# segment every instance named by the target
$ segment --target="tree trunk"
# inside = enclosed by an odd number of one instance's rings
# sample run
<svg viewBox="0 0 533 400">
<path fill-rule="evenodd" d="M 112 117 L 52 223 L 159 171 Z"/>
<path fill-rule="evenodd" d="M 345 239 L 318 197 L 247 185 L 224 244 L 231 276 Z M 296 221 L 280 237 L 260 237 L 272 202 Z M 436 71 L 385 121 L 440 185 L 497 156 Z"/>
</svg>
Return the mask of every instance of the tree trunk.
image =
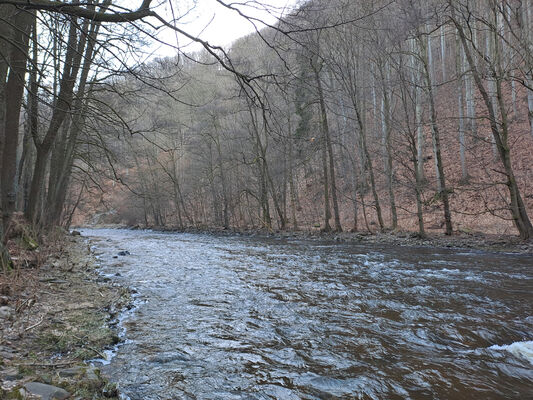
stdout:
<svg viewBox="0 0 533 400">
<path fill-rule="evenodd" d="M 334 215 L 335 231 L 340 232 L 343 230 L 340 222 L 340 218 L 337 194 L 334 157 L 330 135 L 329 126 L 322 85 L 320 77 L 320 72 L 317 66 L 312 62 L 311 62 L 315 78 L 315 82 L 317 86 L 318 97 L 321 115 L 321 125 L 329 162 L 329 170 L 331 181 L 331 193 Z M 323 172 L 327 174 L 327 168 Z M 327 206 L 328 210 L 329 206 Z"/>
<path fill-rule="evenodd" d="M 329 221 L 331 217 L 329 195 L 329 182 L 328 175 L 327 156 L 326 141 L 323 136 L 321 145 L 322 149 L 322 161 L 323 179 L 324 201 L 324 224 L 323 231 L 327 232 L 331 232 L 331 227 Z"/>
<path fill-rule="evenodd" d="M 24 10 L 19 10 L 14 17 L 13 22 L 15 28 L 12 35 L 12 43 L 8 46 L 9 52 L 9 72 L 5 86 L 4 103 L 1 111 L 4 122 L 2 135 L 3 141 L 2 152 L 0 160 L 1 164 L 1 185 L 0 183 L 2 230 L 5 235 L 12 214 L 15 209 L 16 203 L 17 150 L 19 135 L 19 120 L 25 83 L 26 66 L 28 58 L 29 42 L 32 27 L 35 21 L 35 13 L 31 13 Z"/>
<path fill-rule="evenodd" d="M 458 107 L 458 128 L 460 151 L 461 175 L 463 183 L 468 180 L 468 172 L 466 164 L 466 152 L 464 118 L 464 108 L 465 108 L 463 92 L 463 74 L 462 51 L 458 35 L 456 35 L 456 63 L 457 85 Z"/>
<path fill-rule="evenodd" d="M 435 159 L 437 176 L 438 192 L 443 204 L 444 210 L 445 231 L 446 235 L 452 235 L 452 225 L 450 208 L 449 204 L 448 191 L 446 187 L 445 177 L 441 153 L 440 136 L 437 120 L 437 113 L 434 101 L 433 87 L 433 83 L 431 79 L 431 73 L 429 61 L 429 45 L 424 40 L 420 38 L 421 52 L 423 62 L 423 66 L 425 71 L 426 87 L 429 102 L 432 136 L 432 141 Z"/>
<path fill-rule="evenodd" d="M 289 114 L 288 121 L 288 153 L 289 161 L 288 159 L 289 170 L 289 174 L 288 178 L 289 182 L 290 202 L 291 211 L 292 227 L 293 230 L 298 230 L 298 226 L 296 214 L 297 204 L 297 197 L 294 179 L 294 173 L 293 138 L 291 126 L 291 118 Z"/>
<path fill-rule="evenodd" d="M 496 96 L 496 77 L 490 75 L 486 77 L 487 85 L 487 91 L 492 100 L 491 102 L 494 106 L 497 101 Z M 486 57 L 491 58 L 494 56 L 495 48 L 496 44 L 492 35 L 487 33 L 486 36 Z M 490 140 L 494 158 L 497 158 L 498 152 L 494 138 L 491 135 Z M 492 111 L 495 116 L 497 116 L 497 110 L 495 109 Z M 493 28 L 496 29 L 496 27 Z"/>
<path fill-rule="evenodd" d="M 266 144 L 263 144 L 259 130 L 256 112 L 254 110 L 249 98 L 246 98 L 252 129 L 251 134 L 254 142 L 254 146 L 259 182 L 259 202 L 262 227 L 272 231 L 272 222 L 270 212 L 268 193 L 268 175 L 266 155 Z M 262 122 L 266 125 L 266 120 Z"/>
<path fill-rule="evenodd" d="M 420 63 L 415 55 L 417 51 L 416 39 L 410 40 L 410 50 L 412 54 L 410 58 L 411 69 L 412 71 L 411 78 L 415 86 L 415 125 L 417 134 L 416 138 L 417 160 L 417 173 L 423 186 L 426 181 L 424 167 L 424 160 L 425 142 L 423 122 L 423 114 L 422 101 L 423 93 L 421 85 L 421 76 Z"/>
<path fill-rule="evenodd" d="M 225 174 L 222 159 L 222 155 L 220 143 L 220 140 L 217 136 L 216 145 L 218 157 L 218 166 L 221 182 L 222 187 L 223 203 L 223 225 L 225 229 L 229 229 L 229 203 L 227 191 L 227 187 Z"/>
<path fill-rule="evenodd" d="M 390 99 L 387 87 L 388 85 L 386 81 L 387 80 L 385 69 L 389 67 L 380 65 L 378 67 L 380 71 L 382 86 L 382 139 L 384 151 L 385 166 L 385 170 L 389 199 L 389 204 L 391 216 L 391 229 L 395 231 L 398 227 L 397 213 L 393 185 L 394 178 L 392 161 L 391 140 L 391 132 Z"/>
<path fill-rule="evenodd" d="M 209 169 L 209 185 L 211 193 L 212 201 L 212 205 L 214 220 L 214 225 L 221 225 L 221 219 L 222 221 L 221 214 L 220 205 L 218 200 L 218 196 L 215 184 L 215 174 L 213 162 L 213 155 L 211 143 L 210 141 L 208 145 L 209 147 L 209 161 L 208 165 Z"/>
<path fill-rule="evenodd" d="M 352 231 L 357 233 L 358 229 L 358 209 L 357 198 L 359 191 L 359 173 L 357 161 L 354 157 L 351 157 L 352 165 L 353 163 L 351 176 L 352 190 L 352 196 L 353 218 L 353 224 Z"/>
<path fill-rule="evenodd" d="M 441 25 L 440 30 L 440 37 L 441 57 L 442 79 L 442 83 L 446 82 L 447 77 L 446 70 L 446 44 L 445 29 L 445 25 Z"/>
<path fill-rule="evenodd" d="M 10 62 L 8 58 L 11 42 L 12 44 L 12 35 L 13 31 L 8 23 L 0 23 L 0 55 L 5 55 L 0 57 L 0 166 L 2 166 L 3 152 L 5 137 L 6 89 L 9 66 Z M 13 7 L 5 5 L 0 5 L 0 21 L 6 21 L 11 19 L 11 15 L 16 9 Z M 0 228 L 3 226 L 2 220 L 3 221 L 1 186 L 1 174 L 0 176 Z M 3 236 L 0 234 L 0 242 Z"/>
<path fill-rule="evenodd" d="M 529 1 L 523 3 L 525 3 L 526 10 L 523 14 L 525 20 L 524 26 L 526 45 L 526 51 L 528 55 L 529 73 L 527 73 L 527 86 L 528 110 L 528 114 L 530 125 L 530 132 L 533 139 L 533 69 L 533 31 L 532 33 L 533 26 L 532 21 L 533 15 L 532 7 Z"/>
<path fill-rule="evenodd" d="M 267 163 L 265 171 L 267 176 L 268 182 L 270 189 L 274 206 L 279 219 L 279 226 L 282 231 L 286 228 L 286 221 L 284 213 L 280 203 L 279 197 L 276 193 L 273 181 L 270 173 L 268 167 Z"/>
<path fill-rule="evenodd" d="M 374 203 L 378 220 L 379 226 L 381 231 L 385 229 L 379 198 L 376 187 L 374 172 L 372 162 L 366 141 L 366 135 L 365 126 L 363 122 L 361 113 L 358 102 L 355 97 L 355 93 L 352 93 L 351 97 L 354 108 L 356 113 L 356 117 L 359 128 L 361 145 L 365 159 L 366 159 L 368 164 L 365 169 L 368 171 L 371 185 L 372 194 L 374 199 Z M 364 212 L 365 217 L 366 219 L 366 212 Z"/>
</svg>

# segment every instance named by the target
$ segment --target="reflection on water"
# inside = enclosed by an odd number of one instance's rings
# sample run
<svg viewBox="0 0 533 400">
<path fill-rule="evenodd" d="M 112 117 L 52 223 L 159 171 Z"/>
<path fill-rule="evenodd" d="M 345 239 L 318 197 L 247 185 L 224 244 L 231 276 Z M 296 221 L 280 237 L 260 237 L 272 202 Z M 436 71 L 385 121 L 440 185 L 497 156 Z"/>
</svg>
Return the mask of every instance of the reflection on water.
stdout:
<svg viewBox="0 0 533 400">
<path fill-rule="evenodd" d="M 137 310 L 123 319 L 127 340 L 104 370 L 130 399 L 414 399 L 529 399 L 533 392 L 533 277 L 531 257 L 458 252 L 434 249 L 363 246 L 314 242 L 185 234 L 171 234 L 118 230 L 86 230 L 84 234 L 91 236 L 105 273 L 121 284 L 137 288 L 140 302 Z M 128 250 L 132 255 L 113 258 L 121 250 Z"/>
</svg>

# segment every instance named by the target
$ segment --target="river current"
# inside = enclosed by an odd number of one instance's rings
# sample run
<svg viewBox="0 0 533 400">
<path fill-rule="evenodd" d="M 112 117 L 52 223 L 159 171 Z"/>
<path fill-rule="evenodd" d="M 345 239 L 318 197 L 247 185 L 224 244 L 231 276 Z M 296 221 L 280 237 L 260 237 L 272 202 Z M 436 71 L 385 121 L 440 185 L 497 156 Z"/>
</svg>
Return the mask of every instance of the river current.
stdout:
<svg viewBox="0 0 533 400">
<path fill-rule="evenodd" d="M 101 272 L 119 284 L 136 290 L 136 308 L 122 317 L 120 324 L 125 341 L 102 367 L 104 373 L 117 383 L 125 399 L 180 399 L 533 399 L 533 257 L 441 249 L 344 244 L 315 241 L 188 234 L 174 234 L 121 230 L 83 230 L 101 263 Z M 131 253 L 119 256 L 120 250 Z"/>
</svg>

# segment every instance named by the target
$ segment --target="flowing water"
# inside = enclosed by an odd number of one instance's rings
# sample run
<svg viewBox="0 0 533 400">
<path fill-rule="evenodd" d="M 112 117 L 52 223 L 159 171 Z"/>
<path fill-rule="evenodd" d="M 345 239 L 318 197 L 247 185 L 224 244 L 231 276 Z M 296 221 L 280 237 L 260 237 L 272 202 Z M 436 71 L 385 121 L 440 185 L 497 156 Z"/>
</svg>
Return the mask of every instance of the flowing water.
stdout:
<svg viewBox="0 0 533 400">
<path fill-rule="evenodd" d="M 298 240 L 212 236 L 191 234 L 173 234 L 120 230 L 85 230 L 102 265 L 102 272 L 120 284 L 135 288 L 137 308 L 123 316 L 120 324 L 125 333 L 125 342 L 103 369 L 129 399 L 527 399 L 533 398 L 533 257 L 435 249 L 345 244 Z M 130 255 L 116 257 L 120 250 L 130 251 Z"/>
</svg>

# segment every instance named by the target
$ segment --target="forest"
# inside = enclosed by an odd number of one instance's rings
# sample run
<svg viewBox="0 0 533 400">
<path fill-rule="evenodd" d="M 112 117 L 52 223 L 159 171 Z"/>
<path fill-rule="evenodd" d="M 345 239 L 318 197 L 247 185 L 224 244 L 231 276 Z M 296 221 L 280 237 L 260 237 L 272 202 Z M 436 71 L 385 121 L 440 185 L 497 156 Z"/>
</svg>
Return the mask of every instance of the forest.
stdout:
<svg viewBox="0 0 533 400">
<path fill-rule="evenodd" d="M 256 26 L 256 32 L 239 39 L 226 48 L 213 45 L 188 32 L 176 15 L 163 14 L 166 2 L 124 6 L 110 0 L 93 0 L 83 3 L 41 0 L 0 0 L 0 140 L 1 247 L 3 264 L 10 263 L 7 245 L 15 221 L 24 218 L 36 231 L 45 232 L 58 226 L 110 224 L 165 228 L 351 231 L 409 231 L 422 238 L 431 232 L 494 233 L 516 234 L 526 241 L 533 237 L 530 215 L 533 208 L 533 2 L 513 0 L 315 0 L 301 1 L 272 24 L 262 24 L 236 4 L 218 1 Z M 174 45 L 170 57 L 151 56 L 158 29 L 166 28 L 202 47 L 193 53 Z M 257 0 L 247 7 L 267 7 Z"/>
</svg>

